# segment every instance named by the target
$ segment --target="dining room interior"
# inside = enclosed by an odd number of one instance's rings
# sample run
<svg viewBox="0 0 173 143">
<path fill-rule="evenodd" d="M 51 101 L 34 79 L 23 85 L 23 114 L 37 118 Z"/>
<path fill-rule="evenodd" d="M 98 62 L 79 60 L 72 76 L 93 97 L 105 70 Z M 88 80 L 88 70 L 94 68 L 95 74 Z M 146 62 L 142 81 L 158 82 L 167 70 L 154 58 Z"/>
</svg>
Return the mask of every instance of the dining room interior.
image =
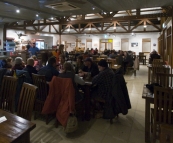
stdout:
<svg viewBox="0 0 173 143">
<path fill-rule="evenodd" d="M 110 0 L 106 1 L 102 0 L 20 0 L 16 1 L 10 0 L 0 0 L 0 130 L 0 142 L 9 143 L 9 142 L 20 143 L 28 142 L 33 143 L 146 143 L 173 143 L 173 115 L 172 111 L 173 95 L 173 32 L 173 1 L 169 0 L 162 1 L 152 0 L 145 0 L 140 1 L 136 0 Z"/>
</svg>

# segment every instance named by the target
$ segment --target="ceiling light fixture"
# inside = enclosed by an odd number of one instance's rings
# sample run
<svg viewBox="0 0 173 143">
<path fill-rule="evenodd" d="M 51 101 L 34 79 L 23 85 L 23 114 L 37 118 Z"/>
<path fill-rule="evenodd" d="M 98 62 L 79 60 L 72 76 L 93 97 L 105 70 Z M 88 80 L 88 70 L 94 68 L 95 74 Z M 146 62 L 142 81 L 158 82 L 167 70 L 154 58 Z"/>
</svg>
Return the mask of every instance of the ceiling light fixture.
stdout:
<svg viewBox="0 0 173 143">
<path fill-rule="evenodd" d="M 51 21 L 52 20 L 55 18 L 51 17 Z"/>
<path fill-rule="evenodd" d="M 36 17 L 39 17 L 38 13 L 37 15 L 36 13 Z"/>
<path fill-rule="evenodd" d="M 91 26 L 90 28 L 87 29 L 90 30 L 91 30 Z"/>
<path fill-rule="evenodd" d="M 20 10 L 18 9 L 17 8 L 16 13 L 20 13 Z"/>
<path fill-rule="evenodd" d="M 142 26 L 145 28 L 148 26 L 146 25 Z"/>
<path fill-rule="evenodd" d="M 116 27 L 116 26 L 114 26 L 113 28 L 115 31 Z"/>
<path fill-rule="evenodd" d="M 131 36 L 135 36 L 135 32 L 134 34 L 132 31 Z"/>
<path fill-rule="evenodd" d="M 92 10 L 95 10 L 95 7 L 93 5 Z"/>
</svg>

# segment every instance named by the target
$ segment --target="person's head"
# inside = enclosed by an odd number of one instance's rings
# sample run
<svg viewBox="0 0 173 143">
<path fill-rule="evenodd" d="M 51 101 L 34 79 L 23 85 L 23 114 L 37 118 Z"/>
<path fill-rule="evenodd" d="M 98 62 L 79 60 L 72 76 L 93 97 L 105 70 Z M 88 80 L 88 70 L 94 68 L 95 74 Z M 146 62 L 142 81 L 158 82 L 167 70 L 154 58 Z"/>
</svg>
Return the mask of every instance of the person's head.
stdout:
<svg viewBox="0 0 173 143">
<path fill-rule="evenodd" d="M 9 57 L 6 59 L 7 63 L 11 64 L 13 60 L 11 59 L 13 58 Z"/>
<path fill-rule="evenodd" d="M 14 62 L 15 64 L 22 65 L 23 63 L 23 59 L 20 57 L 16 57 Z"/>
<path fill-rule="evenodd" d="M 75 73 L 74 69 L 72 65 L 73 64 L 66 62 L 68 63 L 64 63 L 63 66 L 65 72 L 67 72 L 67 71 Z"/>
<path fill-rule="evenodd" d="M 64 55 L 60 55 L 59 58 L 60 63 L 63 64 L 65 63 L 65 56 Z"/>
<path fill-rule="evenodd" d="M 27 61 L 27 65 L 34 66 L 34 59 L 32 58 L 28 58 Z"/>
<path fill-rule="evenodd" d="M 82 63 L 83 57 L 84 56 L 79 55 L 77 58 L 77 63 Z"/>
<path fill-rule="evenodd" d="M 108 67 L 108 64 L 105 59 L 103 59 L 98 62 L 98 67 L 99 71 L 103 71 L 104 69 Z"/>
<path fill-rule="evenodd" d="M 31 47 L 35 48 L 33 47 L 35 47 L 35 43 L 31 43 Z"/>
<path fill-rule="evenodd" d="M 56 57 L 53 56 L 49 58 L 48 61 L 48 65 L 50 65 L 54 67 L 56 67 Z"/>
<path fill-rule="evenodd" d="M 87 57 L 84 61 L 84 65 L 88 67 L 91 66 L 92 62 L 91 58 Z"/>
<path fill-rule="evenodd" d="M 34 55 L 31 57 L 35 60 L 37 60 L 37 59 L 36 55 Z"/>
</svg>

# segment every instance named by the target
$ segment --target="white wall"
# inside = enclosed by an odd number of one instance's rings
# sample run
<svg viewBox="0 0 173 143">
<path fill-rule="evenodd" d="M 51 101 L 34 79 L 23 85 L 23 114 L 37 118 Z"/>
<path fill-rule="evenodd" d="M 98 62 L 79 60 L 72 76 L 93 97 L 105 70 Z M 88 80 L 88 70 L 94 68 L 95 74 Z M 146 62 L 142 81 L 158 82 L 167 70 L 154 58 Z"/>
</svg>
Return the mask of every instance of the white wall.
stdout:
<svg viewBox="0 0 173 143">
<path fill-rule="evenodd" d="M 129 40 L 129 42 L 128 49 L 132 51 L 135 51 L 137 55 L 140 52 L 142 52 L 142 39 L 147 38 L 151 38 L 151 48 L 150 48 L 152 52 L 153 49 L 158 50 L 158 41 L 157 43 L 158 39 L 157 38 L 159 37 L 159 33 L 155 33 L 157 32 L 153 33 L 138 33 L 134 36 L 131 36 L 131 34 L 117 34 L 116 36 L 112 35 L 106 35 L 106 38 L 105 35 L 100 35 L 96 36 L 92 35 L 89 36 L 89 35 L 78 36 L 86 46 L 86 39 L 92 39 L 92 47 L 89 48 L 99 48 L 99 43 L 100 41 L 98 40 L 103 39 L 113 39 L 113 49 L 117 50 L 121 50 L 121 39 L 128 38 Z M 138 43 L 138 47 L 131 47 L 131 43 Z M 153 44 L 156 44 L 156 46 L 153 46 Z"/>
<path fill-rule="evenodd" d="M 85 43 L 85 48 L 87 48 L 86 45 L 86 39 L 92 39 L 92 47 L 89 48 L 98 48 L 99 50 L 100 39 L 113 39 L 113 49 L 118 50 L 122 49 L 121 48 L 121 39 L 128 38 L 129 40 L 129 50 L 135 51 L 137 55 L 140 52 L 142 52 L 142 39 L 145 38 L 151 38 L 151 52 L 153 49 L 158 50 L 158 42 L 157 38 L 159 37 L 159 33 L 155 33 L 157 32 L 153 33 L 136 33 L 136 35 L 135 36 L 131 36 L 131 34 L 119 34 L 109 35 L 105 34 L 103 35 L 99 34 L 95 35 L 77 35 L 79 36 L 71 35 L 62 35 L 61 38 L 62 44 L 65 40 L 68 43 L 73 43 L 74 45 L 77 38 L 81 39 L 81 43 Z M 52 47 L 52 45 L 57 45 L 59 42 L 59 35 L 51 34 L 41 34 L 40 32 L 40 35 L 41 36 L 28 34 L 28 36 L 25 36 L 21 37 L 21 39 L 30 40 L 34 38 L 37 39 L 45 39 L 45 42 L 47 42 L 49 47 Z M 14 30 L 7 30 L 7 37 L 12 37 L 16 39 L 18 39 L 17 35 Z M 67 51 L 71 51 L 74 50 L 75 46 L 73 46 L 67 48 Z M 131 43 L 138 43 L 138 47 L 131 47 Z M 0 29 L 0 39 L 2 36 L 2 29 Z M 22 31 L 17 31 L 20 32 L 25 33 Z M 153 46 L 153 44 L 156 44 L 156 46 Z"/>
</svg>

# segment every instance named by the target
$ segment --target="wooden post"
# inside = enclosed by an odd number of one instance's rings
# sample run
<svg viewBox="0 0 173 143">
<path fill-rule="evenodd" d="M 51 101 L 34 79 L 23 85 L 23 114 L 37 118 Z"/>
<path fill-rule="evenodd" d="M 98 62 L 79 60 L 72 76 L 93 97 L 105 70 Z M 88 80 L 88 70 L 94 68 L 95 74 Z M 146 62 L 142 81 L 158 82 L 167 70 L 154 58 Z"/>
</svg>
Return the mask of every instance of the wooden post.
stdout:
<svg viewBox="0 0 173 143">
<path fill-rule="evenodd" d="M 172 73 L 173 60 L 173 56 L 172 58 L 173 54 L 172 56 L 173 52 L 173 5 L 172 8 L 172 18 L 171 22 L 172 20 L 171 27 L 171 45 L 170 49 L 171 47 L 170 52 L 170 56 L 171 54 L 170 58 L 171 64 L 170 62 L 171 68 L 171 75 Z"/>
<path fill-rule="evenodd" d="M 2 45 L 4 40 L 5 42 L 6 40 L 6 36 L 7 28 L 6 23 L 3 28 L 3 38 Z"/>
</svg>

